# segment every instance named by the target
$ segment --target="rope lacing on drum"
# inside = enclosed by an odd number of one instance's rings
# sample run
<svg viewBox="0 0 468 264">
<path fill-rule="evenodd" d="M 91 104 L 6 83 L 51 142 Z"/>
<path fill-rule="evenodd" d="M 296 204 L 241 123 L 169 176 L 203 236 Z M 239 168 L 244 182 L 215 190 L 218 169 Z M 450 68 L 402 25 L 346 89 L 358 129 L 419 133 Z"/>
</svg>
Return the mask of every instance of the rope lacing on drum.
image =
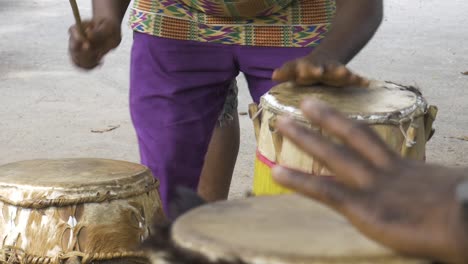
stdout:
<svg viewBox="0 0 468 264">
<path fill-rule="evenodd" d="M 12 246 L 3 246 L 1 250 L 0 251 L 0 263 L 4 264 L 21 263 L 22 256 L 24 255 L 24 251 L 20 248 Z"/>
<path fill-rule="evenodd" d="M 9 246 L 4 246 L 0 251 L 0 263 L 3 264 L 60 264 L 65 262 L 66 260 L 74 258 L 78 258 L 80 263 L 84 264 L 88 264 L 94 261 L 110 260 L 114 259 L 131 258 L 147 259 L 146 254 L 142 251 L 127 251 L 121 252 L 103 253 L 99 253 L 89 254 L 81 252 L 75 251 L 66 253 L 62 253 L 55 257 L 50 257 L 31 255 L 25 253 L 23 249 L 17 247 Z"/>
<path fill-rule="evenodd" d="M 105 253 L 101 253 L 87 254 L 82 252 L 72 251 L 74 252 L 69 252 L 65 254 L 60 254 L 59 258 L 62 262 L 65 260 L 78 257 L 82 261 L 79 261 L 83 264 L 88 264 L 93 262 L 94 261 L 110 260 L 115 259 L 130 258 L 128 257 L 137 258 L 147 258 L 146 254 L 142 251 L 132 251 Z"/>
<path fill-rule="evenodd" d="M 253 120 L 257 119 L 259 117 L 263 110 L 263 107 L 261 106 L 260 105 L 258 111 L 250 118 Z"/>
<path fill-rule="evenodd" d="M 404 122 L 402 119 L 399 123 L 399 128 L 402 134 L 405 139 L 405 143 L 407 148 L 413 147 L 417 142 L 409 137 L 407 131 L 406 132 L 403 126 L 404 126 Z M 413 123 L 414 119 L 413 116 L 410 116 L 409 118 L 410 120 L 410 124 L 409 126 L 410 128 Z"/>
</svg>

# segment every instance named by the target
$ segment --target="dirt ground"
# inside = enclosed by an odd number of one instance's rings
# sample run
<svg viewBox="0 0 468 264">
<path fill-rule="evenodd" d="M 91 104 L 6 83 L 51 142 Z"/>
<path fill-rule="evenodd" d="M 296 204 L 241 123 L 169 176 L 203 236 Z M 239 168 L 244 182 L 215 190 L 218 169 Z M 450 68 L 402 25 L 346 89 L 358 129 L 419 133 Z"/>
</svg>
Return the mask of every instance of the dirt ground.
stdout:
<svg viewBox="0 0 468 264">
<path fill-rule="evenodd" d="M 131 31 L 125 26 L 124 40 L 120 48 L 107 58 L 103 67 L 91 73 L 85 73 L 71 67 L 67 54 L 67 29 L 73 21 L 68 1 L 50 0 L 0 0 L 0 16 L 3 22 L 0 26 L 0 164 L 21 160 L 39 158 L 96 157 L 138 161 L 138 153 L 135 135 L 130 121 L 127 98 L 128 94 L 129 52 L 131 45 Z M 468 1 L 464 0 L 394 0 L 386 2 L 385 21 L 373 40 L 350 65 L 355 70 L 372 78 L 419 86 L 430 103 L 439 106 L 440 111 L 436 125 L 437 133 L 428 146 L 428 161 L 454 166 L 468 166 L 468 141 L 457 139 L 468 135 L 468 76 L 460 74 L 468 70 Z M 241 116 L 242 144 L 232 186 L 231 197 L 239 197 L 251 186 L 255 145 L 251 122 L 246 116 Z M 245 82 L 240 75 L 241 90 L 239 111 L 245 111 L 250 100 Z M 91 11 L 89 1 L 79 1 L 84 17 L 89 17 Z M 104 129 L 110 126 L 120 126 L 115 130 L 105 133 L 91 133 L 93 129 Z"/>
</svg>

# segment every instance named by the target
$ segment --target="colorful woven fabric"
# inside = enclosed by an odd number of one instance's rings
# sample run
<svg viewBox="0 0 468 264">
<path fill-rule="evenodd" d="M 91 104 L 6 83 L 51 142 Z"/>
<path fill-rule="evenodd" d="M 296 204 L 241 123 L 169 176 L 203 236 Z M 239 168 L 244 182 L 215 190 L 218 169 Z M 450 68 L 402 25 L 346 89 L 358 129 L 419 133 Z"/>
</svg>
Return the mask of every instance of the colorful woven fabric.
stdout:
<svg viewBox="0 0 468 264">
<path fill-rule="evenodd" d="M 272 3 L 276 3 L 270 6 L 268 10 L 261 11 L 269 15 L 250 18 L 237 17 L 240 7 L 228 14 L 234 17 L 222 17 L 225 13 L 216 0 L 135 0 L 130 12 L 130 25 L 133 30 L 160 37 L 193 41 L 256 46 L 285 47 L 313 47 L 319 44 L 328 30 L 335 11 L 335 0 L 293 0 L 288 6 L 283 6 L 277 3 L 287 3 L 292 0 L 249 0 Z M 182 1 L 193 3 L 191 7 Z M 279 11 L 269 14 L 270 10 Z"/>
<path fill-rule="evenodd" d="M 295 0 L 229 0 L 225 1 L 215 0 L 179 0 L 188 6 L 209 15 L 221 17 L 247 17 L 269 16 L 283 9 L 293 2 Z"/>
</svg>

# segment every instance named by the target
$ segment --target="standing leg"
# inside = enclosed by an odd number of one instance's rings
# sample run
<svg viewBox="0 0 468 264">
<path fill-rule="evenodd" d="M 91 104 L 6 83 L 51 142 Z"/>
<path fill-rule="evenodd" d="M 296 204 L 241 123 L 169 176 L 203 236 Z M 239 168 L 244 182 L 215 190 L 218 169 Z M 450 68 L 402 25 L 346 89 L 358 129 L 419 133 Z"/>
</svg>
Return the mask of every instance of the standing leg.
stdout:
<svg viewBox="0 0 468 264">
<path fill-rule="evenodd" d="M 223 112 L 219 118 L 208 149 L 198 188 L 199 195 L 209 202 L 227 199 L 231 181 L 239 149 L 240 139 L 240 132 L 238 115 L 237 110 L 237 100 L 238 90 L 235 80 L 231 85 L 224 107 Z"/>
<path fill-rule="evenodd" d="M 131 63 L 130 102 L 131 115 L 138 138 L 142 163 L 150 168 L 155 177 L 160 180 L 160 190 L 164 211 L 169 214 L 168 205 L 174 197 L 176 187 L 181 186 L 196 190 L 209 142 L 218 117 L 221 112 L 230 84 L 237 74 L 237 70 L 234 65 L 231 50 L 224 46 L 195 42 L 160 38 L 135 32 Z"/>
</svg>

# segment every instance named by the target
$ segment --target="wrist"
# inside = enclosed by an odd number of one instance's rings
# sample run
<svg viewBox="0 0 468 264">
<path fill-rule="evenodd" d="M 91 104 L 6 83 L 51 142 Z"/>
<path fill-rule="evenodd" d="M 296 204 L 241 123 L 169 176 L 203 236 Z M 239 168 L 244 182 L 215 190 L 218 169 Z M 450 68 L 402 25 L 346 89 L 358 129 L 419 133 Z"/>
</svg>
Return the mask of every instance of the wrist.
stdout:
<svg viewBox="0 0 468 264">
<path fill-rule="evenodd" d="M 121 22 L 117 17 L 107 14 L 94 14 L 92 19 L 95 23 L 97 25 L 104 25 L 109 28 L 116 30 L 118 29 L 119 33 L 121 30 Z"/>
<path fill-rule="evenodd" d="M 312 51 L 308 56 L 307 54 L 307 59 L 308 59 L 317 65 L 322 65 L 334 62 L 338 62 L 338 61 L 329 51 L 323 50 L 317 50 L 319 49 Z"/>
<path fill-rule="evenodd" d="M 119 16 L 114 13 L 109 11 L 110 10 L 94 9 L 93 12 L 93 20 L 98 21 L 105 21 L 109 23 L 117 24 L 120 26 L 121 21 L 119 17 Z"/>
<path fill-rule="evenodd" d="M 341 64 L 345 65 L 346 63 L 344 60 L 339 57 L 337 53 L 327 49 L 318 47 L 317 49 L 313 51 L 308 55 L 307 54 L 307 58 L 316 64 L 322 64 L 322 65 L 331 63 L 334 64 Z"/>
<path fill-rule="evenodd" d="M 92 31 L 91 35 L 90 40 L 96 47 L 100 47 L 102 55 L 106 54 L 109 51 L 118 47 L 121 42 L 122 38 L 122 34 L 121 27 L 120 23 L 112 17 L 93 17 L 93 21 L 94 27 L 90 30 Z"/>
</svg>

